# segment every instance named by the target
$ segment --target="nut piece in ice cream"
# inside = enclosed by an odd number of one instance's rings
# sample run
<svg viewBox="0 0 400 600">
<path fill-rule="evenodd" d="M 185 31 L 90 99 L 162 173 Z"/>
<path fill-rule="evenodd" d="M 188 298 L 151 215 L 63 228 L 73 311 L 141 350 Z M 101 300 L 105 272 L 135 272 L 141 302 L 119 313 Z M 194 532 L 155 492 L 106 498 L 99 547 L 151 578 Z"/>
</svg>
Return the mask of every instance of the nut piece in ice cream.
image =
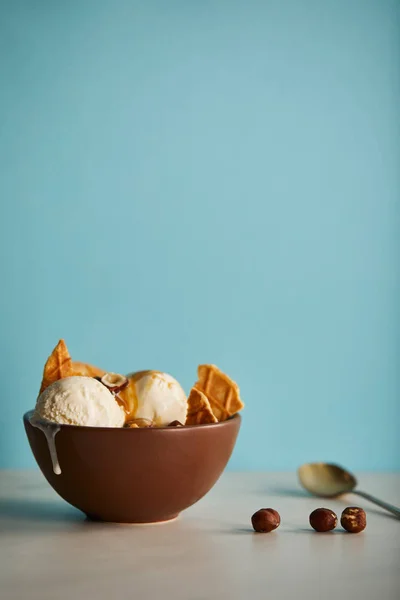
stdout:
<svg viewBox="0 0 400 600">
<path fill-rule="evenodd" d="M 126 421 L 125 426 L 127 428 L 152 428 L 154 423 L 150 420 L 142 418 L 136 418 L 138 419 L 134 419 Z"/>
<path fill-rule="evenodd" d="M 109 390 L 97 380 L 89 377 L 71 376 L 54 382 L 40 395 L 37 401 L 35 412 L 40 418 L 60 424 L 99 427 L 123 427 L 125 420 L 125 414 L 123 409 L 117 402 Z"/>
<path fill-rule="evenodd" d="M 118 374 L 110 372 L 111 373 L 105 373 L 100 379 L 101 383 L 107 387 L 114 395 L 118 393 L 128 386 L 128 378 L 123 375 Z"/>
<path fill-rule="evenodd" d="M 208 399 L 203 392 L 193 387 L 190 392 L 188 399 L 188 406 L 185 426 L 211 423 L 216 423 L 217 419 L 213 413 Z"/>
<path fill-rule="evenodd" d="M 224 373 L 214 365 L 200 365 L 198 368 L 198 380 L 194 387 L 204 393 L 210 403 L 212 411 L 219 422 L 227 419 L 241 410 L 244 406 L 240 396 L 240 391 L 238 385 Z"/>
</svg>

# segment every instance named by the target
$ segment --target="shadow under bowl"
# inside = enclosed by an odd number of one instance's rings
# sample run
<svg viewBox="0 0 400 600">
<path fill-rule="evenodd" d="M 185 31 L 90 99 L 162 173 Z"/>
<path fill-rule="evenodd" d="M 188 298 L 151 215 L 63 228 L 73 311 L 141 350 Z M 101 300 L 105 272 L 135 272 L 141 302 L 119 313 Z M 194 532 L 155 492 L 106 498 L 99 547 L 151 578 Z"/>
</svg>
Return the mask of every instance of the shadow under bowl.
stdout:
<svg viewBox="0 0 400 600">
<path fill-rule="evenodd" d="M 150 523 L 166 521 L 176 518 L 180 512 L 197 502 L 212 488 L 224 470 L 232 453 L 240 427 L 241 417 L 237 415 L 221 423 L 195 426 L 135 429 L 88 427 L 61 425 L 55 437 L 57 456 L 62 471 L 60 475 L 54 474 L 47 440 L 43 432 L 30 423 L 31 411 L 25 414 L 23 420 L 30 446 L 39 467 L 47 480 L 56 492 L 67 502 L 85 513 L 90 519 L 113 522 L 132 523 Z"/>
</svg>

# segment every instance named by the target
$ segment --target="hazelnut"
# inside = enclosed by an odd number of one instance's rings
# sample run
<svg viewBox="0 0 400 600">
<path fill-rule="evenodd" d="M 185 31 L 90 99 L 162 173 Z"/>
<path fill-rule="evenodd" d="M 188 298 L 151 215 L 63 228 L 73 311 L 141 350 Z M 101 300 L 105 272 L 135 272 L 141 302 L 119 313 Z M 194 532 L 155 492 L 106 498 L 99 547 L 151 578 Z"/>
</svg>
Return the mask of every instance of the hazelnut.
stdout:
<svg viewBox="0 0 400 600">
<path fill-rule="evenodd" d="M 181 427 L 185 426 L 180 422 L 181 421 L 176 420 L 172 421 L 172 422 L 168 424 L 168 427 Z"/>
<path fill-rule="evenodd" d="M 153 427 L 153 423 L 151 420 L 143 418 L 136 418 L 130 420 L 125 423 L 125 427 L 130 428 L 149 428 Z"/>
<path fill-rule="evenodd" d="M 347 532 L 352 533 L 358 533 L 362 531 L 366 528 L 366 515 L 365 511 L 361 508 L 357 507 L 348 507 L 342 512 L 341 519 L 341 525 Z"/>
<path fill-rule="evenodd" d="M 309 521 L 311 526 L 315 531 L 320 532 L 327 532 L 334 529 L 337 524 L 337 516 L 332 510 L 324 508 L 318 508 L 311 513 L 309 517 Z"/>
<path fill-rule="evenodd" d="M 100 379 L 101 383 L 108 388 L 111 393 L 117 394 L 121 391 L 126 388 L 129 382 L 128 378 L 123 375 L 118 374 L 114 373 L 105 373 Z"/>
<path fill-rule="evenodd" d="M 279 527 L 281 519 L 279 513 L 275 510 L 271 508 L 262 508 L 252 515 L 251 519 L 253 527 L 256 532 L 267 533 L 272 531 Z"/>
</svg>

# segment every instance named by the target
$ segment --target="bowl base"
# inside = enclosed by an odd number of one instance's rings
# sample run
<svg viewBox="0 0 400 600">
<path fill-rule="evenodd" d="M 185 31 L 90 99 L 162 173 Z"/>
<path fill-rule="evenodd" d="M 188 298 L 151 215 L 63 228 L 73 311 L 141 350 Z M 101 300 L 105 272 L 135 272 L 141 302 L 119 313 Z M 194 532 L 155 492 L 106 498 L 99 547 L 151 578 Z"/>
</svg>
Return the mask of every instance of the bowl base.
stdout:
<svg viewBox="0 0 400 600">
<path fill-rule="evenodd" d="M 139 526 L 160 525 L 167 524 L 176 521 L 180 517 L 179 513 L 170 517 L 166 519 L 155 521 L 144 522 L 124 521 L 112 521 L 104 520 L 96 516 L 92 515 L 86 513 L 87 519 L 92 522 L 109 523 L 116 525 L 124 525 Z"/>
</svg>

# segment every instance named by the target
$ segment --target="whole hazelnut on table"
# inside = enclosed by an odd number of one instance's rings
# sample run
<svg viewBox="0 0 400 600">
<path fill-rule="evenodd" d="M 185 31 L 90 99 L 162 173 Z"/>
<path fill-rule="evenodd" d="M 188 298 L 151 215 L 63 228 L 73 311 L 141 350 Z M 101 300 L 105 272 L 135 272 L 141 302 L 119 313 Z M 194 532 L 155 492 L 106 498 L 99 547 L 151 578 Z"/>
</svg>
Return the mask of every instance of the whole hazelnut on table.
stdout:
<svg viewBox="0 0 400 600">
<path fill-rule="evenodd" d="M 342 512 L 341 519 L 341 525 L 347 532 L 352 533 L 358 533 L 364 530 L 366 526 L 366 515 L 365 511 L 361 508 L 357 507 L 348 507 Z"/>
<path fill-rule="evenodd" d="M 267 533 L 272 531 L 279 527 L 280 523 L 280 517 L 279 513 L 275 510 L 271 508 L 262 508 L 252 515 L 251 519 L 253 527 L 256 532 Z"/>
<path fill-rule="evenodd" d="M 311 526 L 315 531 L 320 532 L 327 532 L 332 530 L 336 527 L 337 523 L 337 517 L 335 513 L 331 510 L 326 508 L 318 508 L 311 513 L 309 517 L 309 521 Z"/>
</svg>

